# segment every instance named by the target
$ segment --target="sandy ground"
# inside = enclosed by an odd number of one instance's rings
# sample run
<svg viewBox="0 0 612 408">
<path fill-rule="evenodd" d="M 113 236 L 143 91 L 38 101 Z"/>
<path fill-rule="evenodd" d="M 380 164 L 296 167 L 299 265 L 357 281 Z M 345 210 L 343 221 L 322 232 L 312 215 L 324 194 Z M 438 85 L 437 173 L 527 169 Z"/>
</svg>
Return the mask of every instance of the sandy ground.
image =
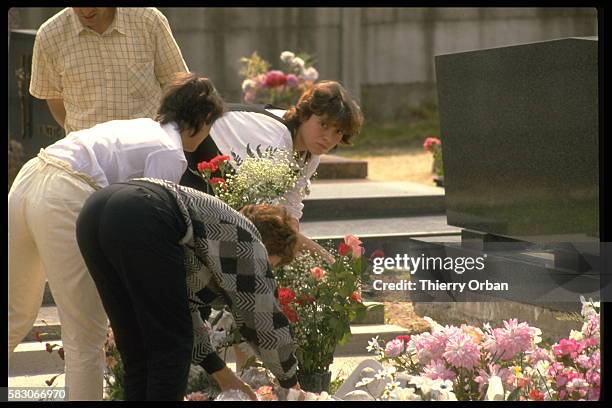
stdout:
<svg viewBox="0 0 612 408">
<path fill-rule="evenodd" d="M 368 161 L 368 179 L 380 181 L 409 181 L 434 186 L 432 175 L 433 158 L 431 154 L 419 149 L 395 149 L 388 152 L 378 152 L 374 155 L 360 154 L 351 155 L 350 157 Z M 412 333 L 418 333 L 428 330 L 428 323 L 415 313 L 411 302 L 385 302 L 385 323 L 398 325 L 407 329 Z"/>
<path fill-rule="evenodd" d="M 396 149 L 384 155 L 379 154 L 373 155 L 368 155 L 364 153 L 354 154 L 347 153 L 342 156 L 368 161 L 368 179 L 379 181 L 408 181 L 420 183 L 433 186 L 435 185 L 432 178 L 432 171 L 433 158 L 431 154 L 423 151 L 422 149 Z"/>
</svg>

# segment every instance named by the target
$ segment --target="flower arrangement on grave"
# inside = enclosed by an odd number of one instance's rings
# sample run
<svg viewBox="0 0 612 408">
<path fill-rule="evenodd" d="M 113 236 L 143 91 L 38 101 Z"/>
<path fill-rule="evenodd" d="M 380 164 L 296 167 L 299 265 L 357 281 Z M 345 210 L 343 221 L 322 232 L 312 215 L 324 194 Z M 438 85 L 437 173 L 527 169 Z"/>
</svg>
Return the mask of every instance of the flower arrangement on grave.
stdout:
<svg viewBox="0 0 612 408">
<path fill-rule="evenodd" d="M 372 377 L 365 377 L 355 384 L 359 390 L 368 391 L 370 383 L 383 380 L 386 386 L 371 398 L 377 399 L 424 400 L 430 399 L 459 400 L 598 400 L 600 392 L 600 318 L 598 302 L 586 301 L 582 298 L 582 311 L 583 325 L 580 331 L 571 330 L 570 336 L 548 347 L 541 345 L 541 330 L 514 319 L 504 321 L 502 327 L 492 328 L 486 324 L 481 328 L 469 325 L 453 326 L 442 326 L 426 317 L 431 327 L 431 332 L 397 338 L 381 346 L 377 337 L 370 342 L 367 350 L 376 354 L 380 362 L 387 363 L 388 367 Z"/>
<path fill-rule="evenodd" d="M 295 104 L 302 93 L 318 79 L 319 73 L 313 65 L 313 59 L 310 55 L 303 53 L 297 55 L 290 51 L 283 51 L 279 57 L 285 69 L 281 70 L 276 69 L 270 70 L 270 63 L 263 59 L 255 52 L 249 57 L 243 57 L 240 61 L 242 65 L 239 73 L 244 79 L 242 84 L 243 100 L 247 103 L 255 103 L 270 104 L 285 109 Z"/>
<path fill-rule="evenodd" d="M 364 250 L 359 239 L 352 235 L 347 235 L 337 248 L 328 249 L 336 261 L 331 265 L 317 254 L 308 252 L 300 253 L 292 263 L 276 269 L 274 273 L 278 283 L 278 297 L 284 312 L 291 324 L 293 334 L 298 347 L 296 353 L 298 361 L 298 379 L 303 389 L 315 392 L 326 391 L 329 384 L 329 367 L 332 362 L 336 347 L 347 342 L 351 334 L 350 322 L 366 313 L 366 306 L 362 303 L 361 288 L 362 255 Z M 325 374 L 321 384 L 308 385 L 311 375 Z"/>
<path fill-rule="evenodd" d="M 211 160 L 198 163 L 197 168 L 200 175 L 213 189 L 215 196 L 237 210 L 248 204 L 270 204 L 275 205 L 284 203 L 286 194 L 295 188 L 299 179 L 304 173 L 304 168 L 298 164 L 298 159 L 296 155 L 282 149 L 269 147 L 263 150 L 259 146 L 254 150 L 247 146 L 247 155 L 244 159 L 234 155 L 233 160 L 228 156 L 217 156 Z M 211 177 L 217 170 L 221 173 L 221 177 Z M 307 195 L 307 190 L 303 189 L 300 194 Z"/>
<path fill-rule="evenodd" d="M 441 143 L 440 139 L 436 137 L 431 136 L 426 138 L 423 144 L 424 150 L 432 154 L 433 158 L 432 172 L 437 176 L 443 176 L 444 174 L 442 155 Z"/>
</svg>

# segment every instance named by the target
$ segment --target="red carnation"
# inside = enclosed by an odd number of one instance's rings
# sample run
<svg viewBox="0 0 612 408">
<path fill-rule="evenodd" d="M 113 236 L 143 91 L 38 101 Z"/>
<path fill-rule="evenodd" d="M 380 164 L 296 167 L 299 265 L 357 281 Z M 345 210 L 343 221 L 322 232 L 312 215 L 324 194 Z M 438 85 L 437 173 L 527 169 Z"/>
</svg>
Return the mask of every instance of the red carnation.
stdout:
<svg viewBox="0 0 612 408">
<path fill-rule="evenodd" d="M 341 256 L 345 256 L 349 254 L 352 250 L 352 248 L 348 245 L 343 242 L 342 242 L 339 244 L 338 251 Z"/>
<path fill-rule="evenodd" d="M 210 164 L 211 163 L 217 167 L 222 163 L 227 162 L 230 160 L 230 157 L 226 155 L 218 155 L 216 156 L 210 160 Z"/>
<path fill-rule="evenodd" d="M 63 360 L 65 359 L 65 355 L 64 348 L 62 347 L 58 349 L 58 353 L 61 359 Z"/>
<path fill-rule="evenodd" d="M 283 312 L 287 318 L 291 323 L 295 323 L 299 320 L 298 317 L 297 313 L 294 309 L 289 306 L 285 305 L 284 307 L 283 305 Z"/>
<path fill-rule="evenodd" d="M 356 302 L 362 303 L 362 298 L 360 293 L 357 290 L 350 295 L 350 299 Z"/>
<path fill-rule="evenodd" d="M 404 344 L 406 344 L 411 340 L 411 336 L 409 335 L 399 335 L 395 337 L 395 339 L 400 340 L 404 342 Z"/>
<path fill-rule="evenodd" d="M 529 394 L 529 398 L 532 400 L 537 401 L 543 401 L 544 399 L 544 393 L 541 392 L 535 389 L 532 389 Z"/>
<path fill-rule="evenodd" d="M 269 87 L 271 88 L 284 85 L 287 81 L 287 76 L 281 71 L 276 70 L 272 70 L 267 73 L 265 77 L 264 84 L 265 87 Z"/>
<path fill-rule="evenodd" d="M 52 353 L 53 349 L 58 346 L 56 345 L 51 345 L 50 343 L 46 343 L 46 350 L 48 353 Z"/>
<path fill-rule="evenodd" d="M 292 302 L 295 299 L 296 295 L 294 291 L 292 289 L 279 287 L 278 290 L 278 296 L 279 302 L 282 306 L 286 306 Z"/>
<path fill-rule="evenodd" d="M 218 166 L 210 162 L 203 161 L 203 162 L 198 163 L 197 166 L 198 171 L 202 173 L 206 170 L 210 170 L 212 172 L 216 171 Z"/>
<path fill-rule="evenodd" d="M 43 334 L 41 332 L 37 331 L 35 333 L 35 337 L 37 341 L 42 342 L 42 336 Z"/>
<path fill-rule="evenodd" d="M 224 184 L 226 182 L 225 179 L 217 177 L 212 177 L 214 178 L 210 178 L 209 182 L 214 185 L 217 184 Z"/>
</svg>

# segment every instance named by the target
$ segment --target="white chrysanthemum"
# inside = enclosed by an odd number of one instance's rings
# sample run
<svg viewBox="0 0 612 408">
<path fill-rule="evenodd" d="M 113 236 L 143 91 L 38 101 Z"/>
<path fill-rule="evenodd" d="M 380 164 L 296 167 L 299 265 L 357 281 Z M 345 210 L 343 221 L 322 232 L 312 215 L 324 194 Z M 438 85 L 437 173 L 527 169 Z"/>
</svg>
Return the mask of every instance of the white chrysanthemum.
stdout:
<svg viewBox="0 0 612 408">
<path fill-rule="evenodd" d="M 256 87 L 256 85 L 257 85 L 255 81 L 251 79 L 245 79 L 242 84 L 242 90 L 246 92 L 247 91 Z"/>
<path fill-rule="evenodd" d="M 319 75 L 318 71 L 313 67 L 309 67 L 304 69 L 302 76 L 304 80 L 311 81 L 315 81 L 318 79 Z"/>
<path fill-rule="evenodd" d="M 287 63 L 291 63 L 293 62 L 295 58 L 295 54 L 293 52 L 287 51 L 285 51 L 281 53 L 280 57 L 281 61 Z"/>
<path fill-rule="evenodd" d="M 302 58 L 298 57 L 295 57 L 291 62 L 291 64 L 295 67 L 299 68 L 300 70 L 304 69 L 305 63 L 305 62 Z"/>
</svg>

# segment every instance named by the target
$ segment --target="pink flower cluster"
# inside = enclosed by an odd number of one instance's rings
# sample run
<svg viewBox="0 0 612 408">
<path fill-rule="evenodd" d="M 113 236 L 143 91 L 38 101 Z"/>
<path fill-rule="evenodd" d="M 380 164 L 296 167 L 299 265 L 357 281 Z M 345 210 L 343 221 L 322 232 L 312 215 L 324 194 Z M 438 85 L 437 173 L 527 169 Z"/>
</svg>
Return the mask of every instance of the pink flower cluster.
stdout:
<svg viewBox="0 0 612 408">
<path fill-rule="evenodd" d="M 519 324 L 515 318 L 504 322 L 504 328 L 496 328 L 484 343 L 484 348 L 493 356 L 505 360 L 509 360 L 513 358 L 520 352 L 526 352 L 534 347 L 534 339 L 537 333 L 535 328 L 530 326 L 524 322 Z"/>
<path fill-rule="evenodd" d="M 600 390 L 600 342 L 599 338 L 600 324 L 600 314 L 590 314 L 582 328 L 582 339 L 562 339 L 551 347 L 555 360 L 550 366 L 547 373 L 557 394 L 558 399 L 580 399 L 595 400 L 599 398 Z"/>
<path fill-rule="evenodd" d="M 396 367 L 415 377 L 453 382 L 453 391 L 459 400 L 483 399 L 492 384 L 491 377 L 499 377 L 506 399 L 512 392 L 517 400 L 598 400 L 600 393 L 601 372 L 600 353 L 600 323 L 599 304 L 583 307 L 583 324 L 580 332 L 572 330 L 571 335 L 548 347 L 539 346 L 541 330 L 524 322 L 520 323 L 515 319 L 504 321 L 501 327 L 495 328 L 485 325 L 482 330 L 471 325 L 453 326 L 443 326 L 428 318 L 432 331 L 419 334 L 403 341 L 398 338 L 387 343 L 384 349 L 369 346 L 378 354 L 381 361 L 392 360 Z M 493 394 L 498 392 L 498 386 L 494 385 Z"/>
<path fill-rule="evenodd" d="M 440 139 L 436 137 L 431 136 L 426 138 L 423 144 L 423 146 L 424 150 L 428 152 L 432 152 L 434 148 L 440 147 L 441 143 Z"/>
<path fill-rule="evenodd" d="M 243 96 L 244 101 L 248 103 L 254 102 L 258 95 L 264 97 L 269 91 L 283 93 L 299 96 L 299 94 L 307 85 L 312 83 L 318 79 L 319 73 L 314 67 L 307 66 L 302 58 L 296 57 L 294 53 L 286 51 L 281 54 L 281 61 L 287 65 L 290 72 L 286 73 L 280 70 L 270 70 L 245 79 L 242 84 Z M 274 102 L 272 99 L 267 102 Z"/>
<path fill-rule="evenodd" d="M 346 256 L 352 252 L 352 257 L 356 259 L 361 257 L 365 250 L 362 246 L 362 241 L 355 236 L 349 234 L 344 237 L 344 241 L 339 244 L 338 249 L 338 253 L 342 256 Z"/>
</svg>

